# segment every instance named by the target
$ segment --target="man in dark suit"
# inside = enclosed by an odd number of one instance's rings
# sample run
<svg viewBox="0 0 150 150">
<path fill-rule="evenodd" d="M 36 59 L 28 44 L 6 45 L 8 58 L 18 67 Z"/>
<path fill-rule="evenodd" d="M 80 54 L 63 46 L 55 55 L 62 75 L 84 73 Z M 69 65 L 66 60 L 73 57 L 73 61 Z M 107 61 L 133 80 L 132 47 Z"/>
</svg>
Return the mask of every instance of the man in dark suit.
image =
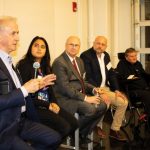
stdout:
<svg viewBox="0 0 150 150">
<path fill-rule="evenodd" d="M 109 98 L 109 102 L 107 99 L 107 106 L 109 107 L 110 103 L 111 104 L 116 106 L 116 110 L 114 115 L 113 122 L 111 126 L 110 135 L 110 137 L 122 141 L 126 140 L 127 139 L 120 134 L 120 129 L 128 103 L 126 98 L 123 94 L 119 92 L 119 86 L 117 80 L 116 75 L 111 65 L 110 57 L 108 53 L 105 51 L 107 47 L 107 39 L 103 36 L 97 36 L 93 44 L 93 47 L 82 53 L 80 57 L 81 57 L 84 62 L 85 66 L 86 73 L 86 77 L 89 83 L 93 84 L 93 85 L 101 88 L 102 90 L 102 92 L 106 93 Z M 99 124 L 97 129 L 99 134 L 104 134 L 100 127 L 100 124 Z"/>
<path fill-rule="evenodd" d="M 89 94 L 93 94 L 99 91 L 97 90 L 100 90 L 96 88 L 92 85 L 84 81 L 85 73 L 84 66 L 82 61 L 79 57 L 75 56 L 78 54 L 80 47 L 80 41 L 78 37 L 74 36 L 70 36 L 67 40 L 65 46 L 65 52 L 62 53 L 59 57 L 55 59 L 53 64 L 52 67 L 53 72 L 55 73 L 57 77 L 55 87 L 56 96 L 58 97 L 58 103 L 65 109 L 69 112 L 73 114 L 76 112 L 80 114 L 79 120 L 80 132 L 80 136 L 82 140 L 86 140 L 87 135 L 92 131 L 99 121 L 106 110 L 106 105 L 101 99 L 99 96 L 89 96 Z"/>
<path fill-rule="evenodd" d="M 0 150 L 31 150 L 36 149 L 40 150 L 56 149 L 60 141 L 60 135 L 55 131 L 41 124 L 31 121 L 33 119 L 37 121 L 38 119 L 34 110 L 34 106 L 32 104 L 32 100 L 29 95 L 29 93 L 33 93 L 37 91 L 41 88 L 49 84 L 50 80 L 49 76 L 41 79 L 42 80 L 37 79 L 33 79 L 21 86 L 19 79 L 15 71 L 13 70 L 10 53 L 15 50 L 18 42 L 19 41 L 18 28 L 15 18 L 7 16 L 9 17 L 0 17 Z"/>
</svg>

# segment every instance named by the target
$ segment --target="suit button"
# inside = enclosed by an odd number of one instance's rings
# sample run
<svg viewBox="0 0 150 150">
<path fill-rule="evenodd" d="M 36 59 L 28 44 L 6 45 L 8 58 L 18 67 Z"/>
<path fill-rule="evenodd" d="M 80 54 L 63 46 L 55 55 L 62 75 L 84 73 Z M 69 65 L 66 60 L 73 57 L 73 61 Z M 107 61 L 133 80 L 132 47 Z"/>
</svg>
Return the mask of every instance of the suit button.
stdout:
<svg viewBox="0 0 150 150">
<path fill-rule="evenodd" d="M 20 122 L 20 118 L 17 118 L 16 121 L 19 122 Z"/>
</svg>

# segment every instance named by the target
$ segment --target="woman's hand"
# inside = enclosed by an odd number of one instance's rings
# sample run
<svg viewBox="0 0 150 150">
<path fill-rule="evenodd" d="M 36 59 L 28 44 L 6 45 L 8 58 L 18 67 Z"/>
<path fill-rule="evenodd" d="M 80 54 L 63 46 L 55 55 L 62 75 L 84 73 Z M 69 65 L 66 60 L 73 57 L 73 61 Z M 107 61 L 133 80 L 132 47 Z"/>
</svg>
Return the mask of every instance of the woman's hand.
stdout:
<svg viewBox="0 0 150 150">
<path fill-rule="evenodd" d="M 49 107 L 49 111 L 50 110 L 55 113 L 58 114 L 60 110 L 60 107 L 55 103 L 50 103 Z"/>
</svg>

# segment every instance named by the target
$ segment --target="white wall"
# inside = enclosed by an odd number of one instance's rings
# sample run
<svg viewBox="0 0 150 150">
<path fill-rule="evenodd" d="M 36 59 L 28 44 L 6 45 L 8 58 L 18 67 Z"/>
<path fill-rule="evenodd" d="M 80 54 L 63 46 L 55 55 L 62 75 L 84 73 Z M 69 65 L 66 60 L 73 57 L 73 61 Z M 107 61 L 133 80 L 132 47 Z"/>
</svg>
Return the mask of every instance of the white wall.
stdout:
<svg viewBox="0 0 150 150">
<path fill-rule="evenodd" d="M 105 35 L 107 37 L 111 36 L 110 35 L 109 30 L 110 26 L 109 21 L 110 17 L 109 19 L 109 0 L 95 0 L 94 3 L 94 10 L 93 8 L 94 12 L 94 37 L 98 35 Z"/>
<path fill-rule="evenodd" d="M 78 33 L 77 22 L 78 24 L 77 16 L 77 12 L 72 12 L 72 2 L 69 0 L 55 0 L 54 5 L 54 31 L 55 37 L 54 35 L 55 43 L 55 57 L 59 54 L 64 50 L 64 47 L 66 39 L 69 35 L 77 35 Z"/>
<path fill-rule="evenodd" d="M 81 50 L 82 49 L 86 49 L 87 47 L 87 1 L 85 0 L 78 0 L 78 11 L 73 13 L 72 8 L 72 2 L 74 1 L 68 0 L 31 0 L 25 0 L 27 1 L 19 0 L 0 0 L 0 15 L 9 15 L 17 17 L 18 19 L 20 31 L 20 40 L 19 47 L 16 53 L 13 54 L 14 61 L 17 62 L 26 52 L 30 42 L 34 36 L 38 35 L 41 36 L 45 37 L 48 42 L 50 49 L 51 56 L 52 60 L 58 56 L 59 54 L 63 52 L 66 38 L 70 35 L 76 35 L 80 37 L 82 42 Z"/>
<path fill-rule="evenodd" d="M 111 25 L 110 24 L 110 7 L 109 0 L 88 0 L 89 10 L 88 18 L 89 22 L 88 21 L 89 25 L 89 30 L 88 28 L 89 34 L 89 46 L 92 46 L 94 40 L 97 35 L 103 35 L 107 37 L 109 41 L 110 35 L 111 37 L 110 29 Z"/>
<path fill-rule="evenodd" d="M 18 51 L 14 54 L 14 58 L 15 62 L 23 56 L 26 52 L 29 44 L 33 37 L 37 35 L 42 36 L 46 38 L 49 44 L 51 57 L 53 61 L 64 49 L 65 39 L 70 35 L 78 35 L 81 39 L 81 52 L 87 49 L 92 43 L 95 36 L 100 35 L 105 35 L 108 39 L 108 52 L 110 53 L 114 66 L 116 65 L 117 61 L 117 52 L 122 51 L 131 46 L 131 0 L 43 0 L 25 0 L 27 1 L 19 0 L 0 0 L 0 15 L 11 15 L 17 17 L 18 19 L 20 31 L 20 41 Z M 73 1 L 77 2 L 78 6 L 78 11 L 73 13 L 72 8 L 72 3 Z"/>
<path fill-rule="evenodd" d="M 72 3 L 73 1 L 69 0 L 53 0 L 55 1 L 54 6 L 54 33 L 55 45 L 54 50 L 55 48 L 54 56 L 56 57 L 65 50 L 64 49 L 65 42 L 68 36 L 73 35 L 79 36 L 81 40 L 81 51 L 85 50 L 87 47 L 87 8 L 87 1 L 85 0 L 76 0 L 77 4 L 77 12 L 73 12 L 72 9 Z M 74 1 L 75 2 L 75 0 Z"/>
<path fill-rule="evenodd" d="M 53 24 L 50 22 L 53 22 L 53 15 L 54 17 L 53 10 L 53 0 L 49 1 L 50 0 L 45 0 L 45 3 L 43 3 L 43 0 L 25 0 L 27 1 L 19 0 L 0 0 L 0 3 L 3 4 L 3 8 L 1 12 L 1 15 L 9 15 L 17 17 L 18 19 L 19 26 L 20 38 L 19 46 L 17 51 L 14 55 L 14 58 L 15 62 L 23 56 L 26 52 L 30 42 L 31 41 L 33 37 L 38 35 L 40 36 L 44 36 L 47 40 L 51 48 L 53 44 Z"/>
<path fill-rule="evenodd" d="M 118 22 L 119 26 L 118 31 L 118 38 L 119 36 L 118 40 L 119 38 L 118 45 L 118 51 L 123 51 L 121 52 L 125 51 L 125 49 L 131 46 L 132 39 L 130 38 L 132 37 L 131 34 L 132 29 L 130 28 L 132 27 L 131 22 L 131 4 L 130 0 L 119 0 L 118 9 L 118 16 L 119 20 Z"/>
<path fill-rule="evenodd" d="M 94 27 L 93 33 L 93 37 L 94 37 L 99 34 L 99 35 L 103 35 L 107 37 L 108 39 L 108 46 L 107 50 L 111 57 L 113 64 L 114 68 L 115 67 L 118 61 L 117 57 L 117 53 L 125 51 L 126 48 L 131 47 L 131 4 L 131 0 L 93 0 L 93 15 L 94 20 L 93 29 Z"/>
<path fill-rule="evenodd" d="M 132 15 L 131 4 L 131 0 L 117 0 L 118 2 L 118 40 L 117 49 L 114 54 L 113 52 L 113 56 L 112 58 L 116 58 L 118 52 L 124 52 L 127 48 L 132 47 L 133 47 L 132 42 L 133 41 L 132 36 L 132 23 L 131 25 L 132 20 L 132 16 L 131 13 Z M 114 64 L 116 65 L 118 61 L 115 59 Z"/>
</svg>

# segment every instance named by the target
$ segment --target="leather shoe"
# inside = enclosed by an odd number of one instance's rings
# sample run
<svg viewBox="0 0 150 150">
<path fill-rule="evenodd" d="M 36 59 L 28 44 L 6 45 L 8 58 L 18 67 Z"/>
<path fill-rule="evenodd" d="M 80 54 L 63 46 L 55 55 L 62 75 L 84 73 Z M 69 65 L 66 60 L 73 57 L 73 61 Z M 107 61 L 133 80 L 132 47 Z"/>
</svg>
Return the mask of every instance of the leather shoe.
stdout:
<svg viewBox="0 0 150 150">
<path fill-rule="evenodd" d="M 106 134 L 105 133 L 100 127 L 96 127 L 97 132 L 98 136 L 102 139 L 105 139 L 106 138 Z"/>
<path fill-rule="evenodd" d="M 110 129 L 110 132 L 109 137 L 110 137 L 119 141 L 127 141 L 127 138 L 122 135 L 120 131 L 117 131 Z"/>
</svg>

